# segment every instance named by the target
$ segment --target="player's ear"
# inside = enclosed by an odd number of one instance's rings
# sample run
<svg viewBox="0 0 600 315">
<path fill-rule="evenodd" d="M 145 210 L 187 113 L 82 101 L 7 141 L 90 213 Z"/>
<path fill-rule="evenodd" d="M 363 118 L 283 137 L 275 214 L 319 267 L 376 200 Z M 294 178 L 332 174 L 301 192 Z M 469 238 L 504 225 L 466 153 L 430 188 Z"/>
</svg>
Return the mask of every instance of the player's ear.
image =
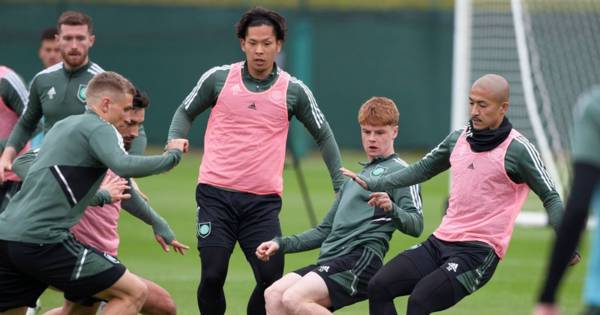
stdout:
<svg viewBox="0 0 600 315">
<path fill-rule="evenodd" d="M 241 49 L 245 54 L 246 50 L 245 52 L 245 46 L 244 48 L 245 44 L 245 39 L 240 39 L 240 45 Z"/>
<path fill-rule="evenodd" d="M 276 41 L 277 49 L 277 53 L 280 53 L 281 50 L 283 45 L 283 41 L 282 40 L 278 40 Z"/>
<path fill-rule="evenodd" d="M 95 41 L 95 35 L 90 35 L 90 47 L 92 47 L 94 45 Z"/>
</svg>

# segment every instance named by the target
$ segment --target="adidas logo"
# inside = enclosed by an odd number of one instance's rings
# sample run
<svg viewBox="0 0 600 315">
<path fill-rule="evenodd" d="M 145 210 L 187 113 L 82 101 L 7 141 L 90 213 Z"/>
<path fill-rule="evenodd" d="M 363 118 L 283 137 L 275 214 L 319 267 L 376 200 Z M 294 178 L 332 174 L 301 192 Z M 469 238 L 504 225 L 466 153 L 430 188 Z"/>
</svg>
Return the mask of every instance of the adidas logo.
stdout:
<svg viewBox="0 0 600 315">
<path fill-rule="evenodd" d="M 323 272 L 327 273 L 329 271 L 330 267 L 331 266 L 320 266 L 318 270 L 319 272 Z"/>
<path fill-rule="evenodd" d="M 457 269 L 459 265 L 456 263 L 448 263 L 448 266 L 445 268 L 449 271 L 457 272 Z"/>
<path fill-rule="evenodd" d="M 248 109 L 256 110 L 257 109 L 255 103 L 252 103 L 252 104 L 248 106 Z"/>
<path fill-rule="evenodd" d="M 473 170 L 475 169 L 474 166 L 474 164 L 472 163 L 466 168 Z"/>
</svg>

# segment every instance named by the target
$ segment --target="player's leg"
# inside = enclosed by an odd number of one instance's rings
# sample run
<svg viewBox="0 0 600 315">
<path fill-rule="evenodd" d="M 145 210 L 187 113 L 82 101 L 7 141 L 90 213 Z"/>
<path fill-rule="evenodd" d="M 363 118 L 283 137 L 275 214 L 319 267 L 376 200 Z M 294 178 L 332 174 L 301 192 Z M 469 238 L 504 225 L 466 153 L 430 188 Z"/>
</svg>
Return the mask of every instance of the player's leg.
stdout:
<svg viewBox="0 0 600 315">
<path fill-rule="evenodd" d="M 238 193 L 220 189 L 209 185 L 198 184 L 196 192 L 198 224 L 197 229 L 198 250 L 200 254 L 201 268 L 201 277 L 197 292 L 197 300 L 200 313 L 204 315 L 225 314 L 226 302 L 223 288 L 227 274 L 229 260 L 237 238 L 238 222 L 237 214 L 231 204 L 232 196 Z"/>
<path fill-rule="evenodd" d="M 145 315 L 176 315 L 176 306 L 174 301 L 170 294 L 166 290 L 150 280 L 146 279 L 140 277 L 145 284 L 148 288 L 148 297 L 141 310 L 141 313 Z"/>
<path fill-rule="evenodd" d="M 439 247 L 442 254 L 447 253 L 453 254 L 440 267 L 423 278 L 415 287 L 409 298 L 407 308 L 407 315 L 422 315 L 444 310 L 449 308 L 487 283 L 491 278 L 499 261 L 497 256 L 491 248 L 486 246 L 472 245 L 468 243 L 456 243 L 449 245 L 443 245 Z"/>
<path fill-rule="evenodd" d="M 320 315 L 333 314 L 328 308 L 331 307 L 331 302 L 327 285 L 322 277 L 314 272 L 309 272 L 293 285 L 285 291 L 282 297 L 282 302 L 289 315 L 300 315 L 305 314 Z"/>
<path fill-rule="evenodd" d="M 600 228 L 597 227 L 591 231 L 591 243 L 584 290 L 584 301 L 588 308 L 587 312 L 591 314 L 600 314 L 600 247 Z M 592 202 L 592 210 L 597 220 L 600 218 L 600 189 L 596 189 Z"/>
<path fill-rule="evenodd" d="M 256 248 L 264 241 L 272 240 L 274 237 L 282 235 L 278 216 L 281 208 L 281 198 L 277 195 L 257 195 L 246 193 L 240 193 L 236 195 L 235 206 L 241 212 L 238 238 L 240 245 L 246 256 L 247 261 L 250 263 L 256 281 L 256 285 L 249 300 L 246 313 L 255 315 L 265 314 L 265 307 L 264 292 L 266 288 L 282 277 L 284 266 L 284 257 L 283 253 L 279 252 L 274 255 L 266 262 L 260 261 L 255 255 Z"/>
<path fill-rule="evenodd" d="M 42 315 L 58 315 L 67 314 L 88 315 L 95 315 L 100 305 L 100 302 L 96 302 L 88 306 L 77 304 L 67 300 L 65 300 L 63 307 L 59 307 L 49 310 Z"/>
<path fill-rule="evenodd" d="M 110 287 L 94 295 L 95 296 L 102 299 L 108 300 L 108 302 L 103 309 L 103 315 L 115 315 L 120 314 L 122 315 L 129 314 L 133 315 L 138 314 L 147 297 L 148 290 L 145 284 L 140 278 L 128 271 L 126 271 L 117 282 Z"/>
<path fill-rule="evenodd" d="M 397 314 L 393 301 L 395 297 L 409 295 L 420 280 L 429 273 L 438 268 L 439 262 L 439 258 L 432 249 L 430 239 L 422 243 L 399 254 L 382 267 L 369 282 L 368 290 L 370 314 L 374 315 L 386 314 L 384 315 Z"/>
<path fill-rule="evenodd" d="M 302 276 L 296 273 L 292 272 L 285 275 L 280 279 L 275 282 L 265 290 L 265 296 L 266 314 L 271 315 L 285 315 L 286 311 L 282 303 L 282 297 L 284 292 L 294 284 L 302 278 Z"/>
</svg>

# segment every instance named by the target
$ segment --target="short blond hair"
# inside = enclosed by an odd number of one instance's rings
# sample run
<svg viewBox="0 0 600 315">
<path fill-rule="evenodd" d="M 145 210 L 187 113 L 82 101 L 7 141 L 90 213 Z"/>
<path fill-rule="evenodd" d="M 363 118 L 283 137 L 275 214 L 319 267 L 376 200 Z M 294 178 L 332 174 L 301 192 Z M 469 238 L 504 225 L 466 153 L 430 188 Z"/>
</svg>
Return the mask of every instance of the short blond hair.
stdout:
<svg viewBox="0 0 600 315">
<path fill-rule="evenodd" d="M 358 113 L 358 121 L 360 125 L 383 126 L 397 126 L 399 121 L 399 112 L 393 100 L 385 97 L 372 97 L 361 106 Z"/>
<path fill-rule="evenodd" d="M 113 96 L 118 96 L 120 95 L 125 96 L 125 94 L 135 95 L 135 89 L 132 83 L 127 79 L 121 75 L 115 72 L 108 71 L 97 74 L 93 78 L 88 84 L 86 92 L 86 99 L 88 100 L 88 104 L 107 94 L 111 94 Z"/>
</svg>

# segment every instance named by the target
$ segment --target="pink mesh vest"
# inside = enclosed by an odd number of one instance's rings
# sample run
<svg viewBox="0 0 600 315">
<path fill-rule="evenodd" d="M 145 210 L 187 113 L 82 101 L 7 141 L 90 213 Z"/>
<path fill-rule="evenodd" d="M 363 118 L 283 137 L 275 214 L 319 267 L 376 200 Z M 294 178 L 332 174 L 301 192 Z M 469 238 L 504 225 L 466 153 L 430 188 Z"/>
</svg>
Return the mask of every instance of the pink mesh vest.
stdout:
<svg viewBox="0 0 600 315">
<path fill-rule="evenodd" d="M 447 241 L 479 241 L 489 244 L 501 260 L 505 256 L 511 236 L 516 218 L 530 190 L 526 184 L 516 184 L 509 177 L 506 172 L 504 163 L 506 152 L 512 140 L 521 134 L 513 129 L 505 141 L 493 150 L 485 152 L 475 152 L 471 151 L 464 132 L 459 137 L 450 157 L 452 183 L 448 210 L 437 230 L 433 233 L 437 238 Z"/>
<path fill-rule="evenodd" d="M 228 189 L 262 195 L 271 194 L 281 194 L 283 190 L 282 174 L 285 160 L 286 144 L 289 123 L 287 109 L 287 90 L 290 78 L 289 74 L 280 69 L 277 81 L 266 92 L 250 92 L 245 86 L 242 79 L 243 61 L 232 65 L 223 88 L 218 97 L 216 104 L 211 110 L 204 141 L 204 155 L 201 163 L 198 182 Z"/>
<path fill-rule="evenodd" d="M 118 233 L 118 223 L 121 206 L 121 201 L 113 203 L 106 204 L 102 207 L 96 206 L 88 206 L 84 212 L 79 222 L 69 230 L 75 235 L 76 239 L 85 244 L 107 253 L 113 256 L 117 256 L 120 239 Z M 104 184 L 110 180 L 119 176 L 108 170 L 102 184 Z"/>
<path fill-rule="evenodd" d="M 0 138 L 5 139 L 9 137 L 12 130 L 16 124 L 18 120 L 18 116 L 4 101 L 0 96 Z M 15 181 L 20 181 L 20 178 L 12 171 L 5 172 L 6 180 Z M 0 66 L 0 79 L 4 78 L 8 74 L 14 72 L 9 68 L 4 66 Z M 21 154 L 29 150 L 29 142 L 20 153 Z"/>
</svg>

